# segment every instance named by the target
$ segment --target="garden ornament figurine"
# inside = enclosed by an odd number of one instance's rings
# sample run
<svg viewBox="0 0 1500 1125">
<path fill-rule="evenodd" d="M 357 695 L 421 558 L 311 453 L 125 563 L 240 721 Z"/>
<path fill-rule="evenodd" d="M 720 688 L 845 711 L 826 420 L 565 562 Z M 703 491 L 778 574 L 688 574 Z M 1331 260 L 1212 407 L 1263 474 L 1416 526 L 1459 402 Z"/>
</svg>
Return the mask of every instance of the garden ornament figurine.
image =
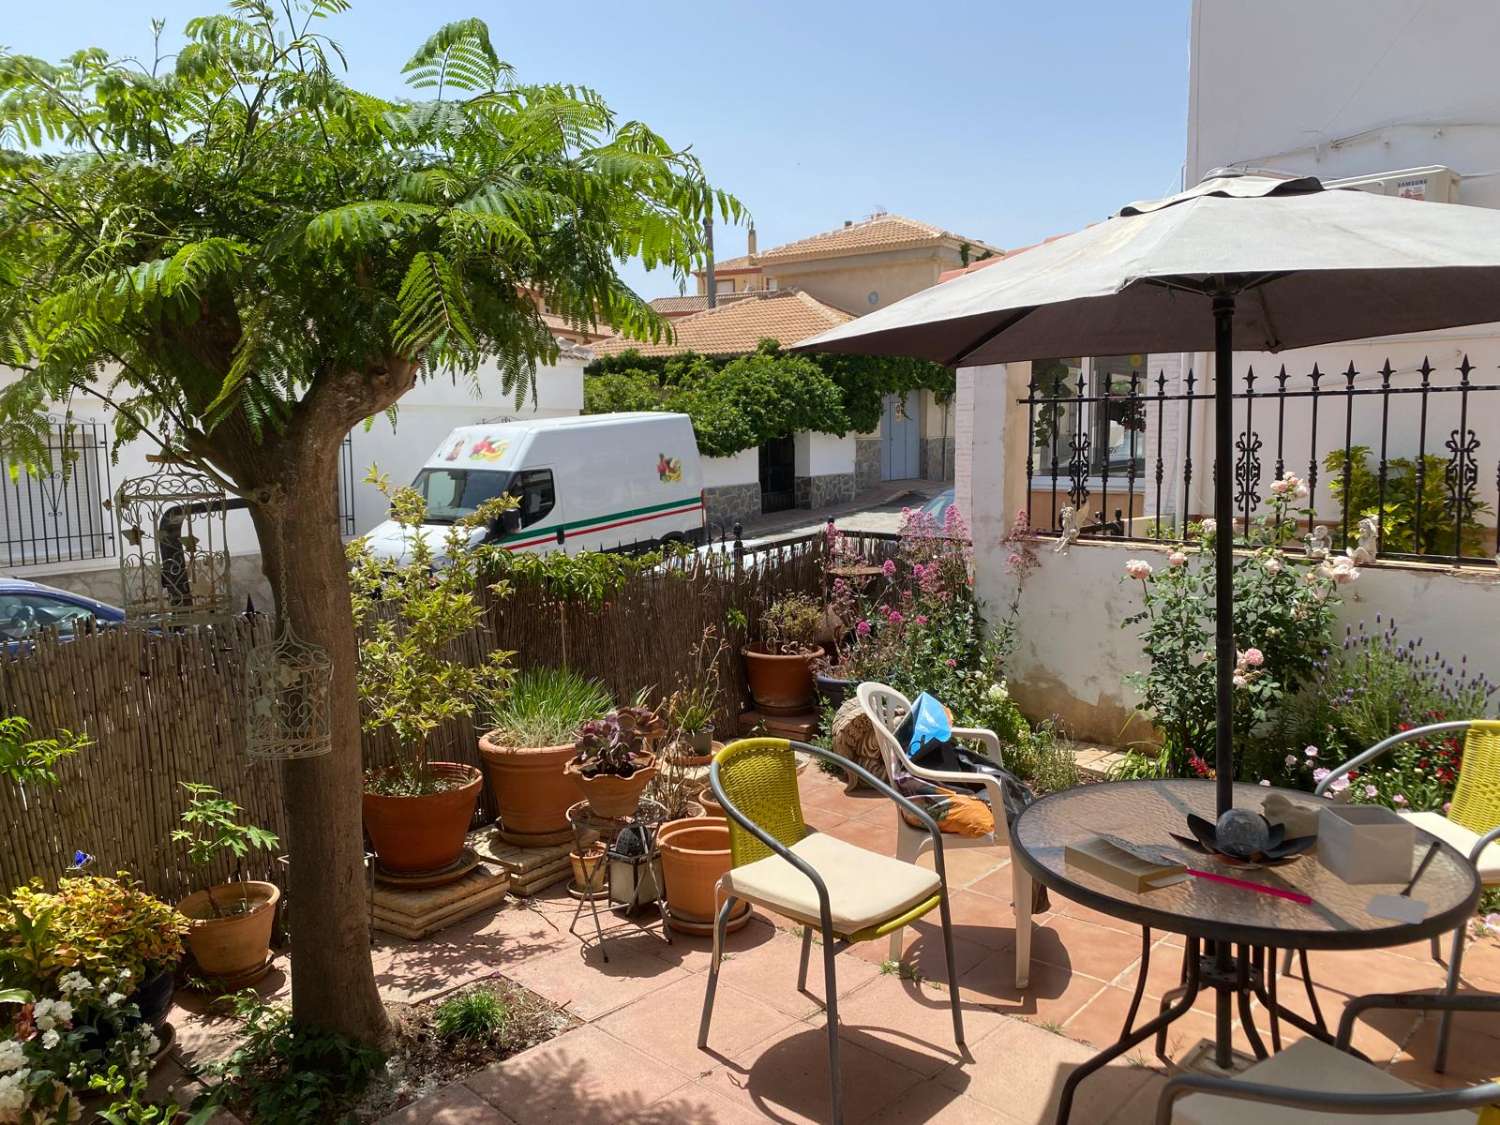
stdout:
<svg viewBox="0 0 1500 1125">
<path fill-rule="evenodd" d="M 1309 558 L 1319 560 L 1326 559 L 1331 551 L 1331 538 L 1329 530 L 1326 525 L 1316 525 L 1306 538 L 1307 552 Z"/>
<path fill-rule="evenodd" d="M 1079 538 L 1079 529 L 1077 523 L 1076 509 L 1072 506 L 1063 506 L 1059 513 L 1059 528 L 1060 534 L 1057 542 L 1053 549 L 1055 553 L 1066 553 L 1071 543 Z"/>
<path fill-rule="evenodd" d="M 1378 545 L 1379 527 L 1377 520 L 1373 517 L 1364 517 L 1359 520 L 1357 545 L 1346 549 L 1346 554 L 1356 566 L 1370 565 L 1376 562 Z"/>
</svg>

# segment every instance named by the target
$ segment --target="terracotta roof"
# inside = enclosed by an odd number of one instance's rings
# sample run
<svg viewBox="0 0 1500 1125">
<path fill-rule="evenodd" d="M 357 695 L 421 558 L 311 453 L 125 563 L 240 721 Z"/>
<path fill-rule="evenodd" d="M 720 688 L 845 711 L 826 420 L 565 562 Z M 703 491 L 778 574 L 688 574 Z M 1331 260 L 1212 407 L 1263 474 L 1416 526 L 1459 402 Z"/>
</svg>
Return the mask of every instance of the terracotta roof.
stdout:
<svg viewBox="0 0 1500 1125">
<path fill-rule="evenodd" d="M 748 254 L 732 258 L 715 261 L 715 273 L 743 272 L 754 272 L 760 269 L 760 256 Z M 706 272 L 700 269 L 699 273 Z"/>
<path fill-rule="evenodd" d="M 649 303 L 655 311 L 665 316 L 674 317 L 705 311 L 709 307 L 707 295 L 685 295 L 654 298 Z M 763 295 L 763 291 L 751 290 L 738 293 L 722 293 L 718 295 L 717 304 L 721 305 Z"/>
<path fill-rule="evenodd" d="M 989 249 L 997 253 L 1004 252 L 977 240 L 966 238 L 930 224 L 893 214 L 884 213 L 829 231 L 776 247 L 760 254 L 759 259 L 763 263 L 821 257 L 928 244 L 942 241 L 967 242 L 978 250 Z"/>
<path fill-rule="evenodd" d="M 644 355 L 669 355 L 689 351 L 712 355 L 735 355 L 753 352 L 761 340 L 769 338 L 787 345 L 852 320 L 852 315 L 827 305 L 800 291 L 787 290 L 760 293 L 674 320 L 675 342 L 655 344 L 616 336 L 590 344 L 591 349 L 600 357 L 633 349 Z"/>
<path fill-rule="evenodd" d="M 1064 237 L 1073 232 L 1048 236 L 1039 242 L 1013 249 L 1003 251 L 997 256 L 972 262 L 970 265 L 942 272 L 937 280 L 939 284 L 958 277 L 981 270 L 1041 245 L 1045 245 Z"/>
</svg>

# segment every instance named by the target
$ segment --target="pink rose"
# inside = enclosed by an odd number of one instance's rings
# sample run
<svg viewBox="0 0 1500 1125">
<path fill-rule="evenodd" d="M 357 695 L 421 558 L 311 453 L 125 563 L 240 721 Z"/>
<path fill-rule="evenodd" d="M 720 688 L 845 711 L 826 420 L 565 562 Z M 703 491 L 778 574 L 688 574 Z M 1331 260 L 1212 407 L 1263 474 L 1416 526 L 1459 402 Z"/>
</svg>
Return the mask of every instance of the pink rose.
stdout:
<svg viewBox="0 0 1500 1125">
<path fill-rule="evenodd" d="M 1180 567 L 1186 564 L 1188 560 L 1186 553 L 1180 550 L 1175 550 L 1168 557 L 1168 562 L 1171 567 Z"/>
<path fill-rule="evenodd" d="M 1258 667 L 1264 664 L 1264 657 L 1262 652 L 1258 648 L 1252 647 L 1245 651 L 1242 658 L 1244 663 L 1250 667 Z"/>
<path fill-rule="evenodd" d="M 1125 570 L 1128 577 L 1135 580 L 1144 581 L 1154 573 L 1154 569 L 1148 561 L 1140 559 L 1131 559 L 1125 565 Z"/>
</svg>

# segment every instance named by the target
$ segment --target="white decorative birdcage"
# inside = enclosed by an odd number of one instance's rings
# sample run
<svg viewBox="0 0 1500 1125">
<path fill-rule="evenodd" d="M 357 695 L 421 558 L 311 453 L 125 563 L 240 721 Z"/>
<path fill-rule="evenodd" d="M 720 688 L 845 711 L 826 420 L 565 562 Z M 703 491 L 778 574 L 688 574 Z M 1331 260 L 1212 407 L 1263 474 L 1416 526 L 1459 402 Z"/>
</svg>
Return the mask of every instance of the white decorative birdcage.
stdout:
<svg viewBox="0 0 1500 1125">
<path fill-rule="evenodd" d="M 172 460 L 164 458 L 158 471 L 147 476 L 125 479 L 112 499 L 121 542 L 120 564 L 126 625 L 159 628 L 227 621 L 232 611 L 226 531 L 226 492 L 211 476 Z"/>
<path fill-rule="evenodd" d="M 284 619 L 272 641 L 251 648 L 246 658 L 246 689 L 247 707 L 246 748 L 250 758 L 277 760 L 302 759 L 329 753 L 332 748 L 331 696 L 333 677 L 332 661 L 325 649 L 298 639 Z"/>
</svg>

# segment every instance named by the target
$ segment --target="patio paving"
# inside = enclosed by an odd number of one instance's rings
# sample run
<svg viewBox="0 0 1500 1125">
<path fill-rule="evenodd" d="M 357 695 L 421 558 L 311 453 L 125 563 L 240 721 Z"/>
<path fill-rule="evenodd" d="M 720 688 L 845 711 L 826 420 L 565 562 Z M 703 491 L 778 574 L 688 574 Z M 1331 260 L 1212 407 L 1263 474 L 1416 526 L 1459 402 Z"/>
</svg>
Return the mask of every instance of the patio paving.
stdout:
<svg viewBox="0 0 1500 1125">
<path fill-rule="evenodd" d="M 815 958 L 807 995 L 795 989 L 800 943 L 794 927 L 759 916 L 729 940 L 707 1052 L 695 1046 L 710 942 L 677 934 L 668 946 L 647 911 L 639 924 L 618 917 L 606 929 L 611 960 L 567 933 L 575 903 L 559 886 L 544 896 L 460 923 L 420 943 L 383 938 L 375 956 L 380 987 L 393 999 L 423 1000 L 500 973 L 574 1012 L 584 1025 L 405 1107 L 385 1121 L 453 1125 L 543 1125 L 550 1122 L 815 1122 L 829 1119 L 822 975 Z M 1030 988 L 1018 993 L 1013 984 L 1014 927 L 1005 850 L 955 852 L 950 867 L 956 950 L 969 1051 L 961 1056 L 953 1046 L 939 926 L 923 922 L 907 931 L 902 971 L 882 970 L 886 941 L 855 946 L 837 959 L 847 1121 L 852 1122 L 995 1122 L 1004 1125 L 1051 1122 L 1059 1089 L 1073 1066 L 1118 1036 L 1140 963 L 1140 932 L 1054 895 L 1050 912 L 1037 918 Z M 1379 1013 L 1355 1035 L 1355 1046 L 1405 1080 L 1431 1087 L 1489 1079 L 1500 1056 L 1500 1017 L 1461 1016 L 1445 1077 L 1430 1071 L 1437 1018 Z M 1424 944 L 1371 953 L 1311 955 L 1318 1000 L 1331 1026 L 1349 995 L 1441 987 L 1445 975 Z M 1083 1083 L 1072 1120 L 1090 1125 L 1149 1125 L 1164 1076 L 1146 1047 Z M 808 823 L 863 846 L 894 849 L 894 811 L 882 797 L 844 794 L 842 783 L 810 768 L 800 781 Z M 1177 984 L 1182 941 L 1168 934 L 1154 941 L 1144 1011 L 1153 1012 L 1162 992 Z M 1489 937 L 1470 943 L 1463 966 L 1467 986 L 1500 992 L 1500 943 Z M 221 1049 L 222 1031 L 179 1009 L 179 1062 Z M 1179 1060 L 1213 1032 L 1210 996 L 1171 1029 L 1170 1054 Z M 1301 980 L 1282 979 L 1281 996 L 1294 1010 L 1307 1011 Z M 284 991 L 285 979 L 273 974 L 266 990 Z M 1236 1043 L 1248 1050 L 1237 1021 Z M 1285 1026 L 1284 1043 L 1300 1036 Z"/>
</svg>

